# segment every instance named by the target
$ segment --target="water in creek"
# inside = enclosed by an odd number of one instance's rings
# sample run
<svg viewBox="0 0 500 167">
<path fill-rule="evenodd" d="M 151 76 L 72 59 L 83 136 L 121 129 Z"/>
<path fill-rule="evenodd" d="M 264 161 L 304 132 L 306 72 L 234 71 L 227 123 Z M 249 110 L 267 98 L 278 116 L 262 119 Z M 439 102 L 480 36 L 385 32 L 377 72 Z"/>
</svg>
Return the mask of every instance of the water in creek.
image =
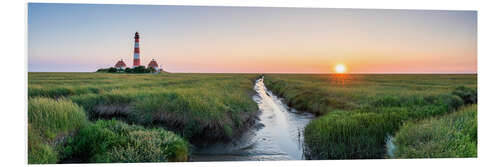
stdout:
<svg viewBox="0 0 500 167">
<path fill-rule="evenodd" d="M 297 160 L 304 159 L 303 154 L 303 137 L 302 133 L 304 128 L 314 116 L 308 113 L 299 112 L 286 106 L 280 99 L 272 94 L 265 86 L 262 77 L 256 81 L 254 88 L 257 93 L 253 99 L 258 105 L 260 111 L 259 120 L 252 128 L 243 134 L 240 138 L 228 143 L 217 143 L 204 148 L 198 148 L 191 157 L 191 161 L 225 161 L 278 160 Z"/>
</svg>

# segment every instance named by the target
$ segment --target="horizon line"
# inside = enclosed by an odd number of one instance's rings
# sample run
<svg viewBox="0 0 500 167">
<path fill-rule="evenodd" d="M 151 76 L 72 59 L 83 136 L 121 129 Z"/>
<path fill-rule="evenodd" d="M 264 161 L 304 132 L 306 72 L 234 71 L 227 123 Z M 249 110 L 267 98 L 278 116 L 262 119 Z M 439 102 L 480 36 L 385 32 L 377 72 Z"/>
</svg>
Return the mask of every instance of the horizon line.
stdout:
<svg viewBox="0 0 500 167">
<path fill-rule="evenodd" d="M 476 74 L 477 76 L 477 72 L 358 72 L 344 73 L 324 72 L 170 72 L 166 71 L 167 73 L 171 73 L 190 74 L 188 73 L 197 74 L 356 74 L 406 74 Z M 96 73 L 94 72 L 85 72 L 83 71 L 79 72 L 75 72 L 67 71 L 69 72 L 53 71 L 28 71 L 28 73 Z"/>
</svg>

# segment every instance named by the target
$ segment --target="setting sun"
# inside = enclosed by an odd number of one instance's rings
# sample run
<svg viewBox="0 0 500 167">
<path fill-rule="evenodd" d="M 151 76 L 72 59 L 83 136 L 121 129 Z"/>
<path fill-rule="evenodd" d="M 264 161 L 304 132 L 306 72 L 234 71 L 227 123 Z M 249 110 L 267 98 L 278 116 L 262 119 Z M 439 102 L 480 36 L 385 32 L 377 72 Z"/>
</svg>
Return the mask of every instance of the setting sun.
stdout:
<svg viewBox="0 0 500 167">
<path fill-rule="evenodd" d="M 346 70 L 345 66 L 342 64 L 337 64 L 335 67 L 335 72 L 338 73 L 344 73 Z"/>
</svg>

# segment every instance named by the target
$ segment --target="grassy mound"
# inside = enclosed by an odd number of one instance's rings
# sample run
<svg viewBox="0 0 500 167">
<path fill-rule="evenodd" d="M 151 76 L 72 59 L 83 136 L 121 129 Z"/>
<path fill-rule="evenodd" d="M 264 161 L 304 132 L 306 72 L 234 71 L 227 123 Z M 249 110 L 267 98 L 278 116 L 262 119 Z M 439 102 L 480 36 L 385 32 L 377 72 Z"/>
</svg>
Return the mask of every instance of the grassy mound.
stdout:
<svg viewBox="0 0 500 167">
<path fill-rule="evenodd" d="M 305 152 L 307 158 L 312 159 L 349 159 L 372 158 L 378 158 L 383 155 L 384 150 L 379 147 L 384 145 L 386 134 L 391 131 L 397 128 L 401 119 L 398 115 L 390 114 L 383 114 L 339 111 L 335 111 L 312 121 L 306 128 L 304 134 L 306 146 L 307 146 Z"/>
<path fill-rule="evenodd" d="M 477 105 L 472 105 L 462 109 L 461 111 L 440 117 L 427 119 L 419 122 L 408 122 L 397 132 L 394 139 L 394 143 L 396 147 L 394 151 L 394 158 L 447 158 L 470 157 L 477 157 Z"/>
<path fill-rule="evenodd" d="M 95 123 L 88 122 L 85 112 L 82 108 L 66 99 L 57 100 L 46 98 L 29 98 L 28 103 L 28 163 L 34 164 L 58 163 L 66 159 L 77 159 L 82 162 L 154 162 L 177 161 L 187 161 L 189 154 L 188 143 L 180 137 L 171 132 L 158 128 L 150 129 L 146 129 L 141 126 L 132 125 L 128 125 L 120 121 L 113 120 L 107 121 L 100 120 Z"/>
<path fill-rule="evenodd" d="M 476 102 L 475 90 L 476 84 L 476 75 L 350 75 L 339 77 L 332 75 L 297 75 L 266 75 L 265 82 L 269 89 L 285 99 L 290 106 L 300 110 L 314 113 L 320 117 L 307 125 L 304 132 L 305 154 L 307 159 L 352 159 L 383 158 L 385 153 L 385 144 L 388 136 L 394 135 L 403 123 L 410 120 L 418 120 L 449 113 L 454 111 L 465 103 Z"/>
<path fill-rule="evenodd" d="M 146 129 L 141 126 L 129 125 L 123 122 L 115 120 L 100 120 L 95 123 L 82 129 L 65 147 L 66 154 L 70 155 L 74 158 L 78 158 L 86 162 L 168 162 L 187 161 L 189 154 L 188 147 L 188 143 L 180 137 L 168 131 L 158 128 L 150 129 Z"/>
<path fill-rule="evenodd" d="M 55 163 L 64 158 L 59 148 L 70 135 L 86 125 L 87 119 L 84 111 L 82 108 L 68 100 L 56 100 L 45 98 L 30 98 L 28 101 L 28 161 L 30 164 L 51 163 Z"/>
<path fill-rule="evenodd" d="M 464 103 L 459 98 L 454 96 L 443 96 L 434 101 L 425 102 L 425 100 L 418 103 L 410 102 L 402 102 L 408 106 L 400 107 L 397 105 L 389 105 L 384 103 L 386 107 L 369 107 L 352 111 L 333 111 L 311 122 L 305 129 L 304 135 L 307 148 L 306 153 L 306 157 L 313 159 L 355 159 L 380 158 L 384 156 L 386 139 L 388 135 L 392 135 L 402 125 L 404 121 L 428 117 L 442 114 L 453 111 L 457 107 Z"/>
</svg>

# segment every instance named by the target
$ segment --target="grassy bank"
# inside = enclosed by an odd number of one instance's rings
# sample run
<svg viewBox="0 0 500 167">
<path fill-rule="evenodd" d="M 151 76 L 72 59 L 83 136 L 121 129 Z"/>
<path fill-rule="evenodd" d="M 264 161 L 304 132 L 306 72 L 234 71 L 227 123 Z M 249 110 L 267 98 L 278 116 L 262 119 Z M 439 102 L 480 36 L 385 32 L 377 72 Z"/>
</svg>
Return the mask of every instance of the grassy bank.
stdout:
<svg viewBox="0 0 500 167">
<path fill-rule="evenodd" d="M 202 141 L 228 140 L 242 131 L 257 112 L 257 107 L 251 98 L 253 94 L 253 81 L 258 75 L 222 74 L 115 74 L 91 73 L 29 73 L 28 93 L 30 97 L 42 97 L 57 98 L 64 97 L 83 107 L 92 120 L 116 118 L 132 123 L 148 126 L 161 126 L 174 131 L 195 143 Z"/>
<path fill-rule="evenodd" d="M 467 103 L 473 103 L 477 101 L 476 90 L 476 75 L 343 75 L 266 75 L 265 83 L 267 87 L 275 93 L 284 98 L 287 104 L 297 109 L 313 113 L 320 117 L 309 124 L 304 131 L 306 150 L 306 157 L 310 159 L 350 159 L 383 158 L 385 154 L 385 144 L 387 137 L 394 134 L 404 122 L 411 120 L 418 120 L 445 114 L 453 111 Z"/>
<path fill-rule="evenodd" d="M 120 121 L 112 120 L 106 121 L 100 120 L 95 123 L 88 121 L 83 109 L 74 103 L 66 99 L 61 99 L 57 100 L 46 98 L 29 98 L 28 103 L 28 163 L 33 164 L 37 164 L 58 163 L 69 160 L 72 162 L 154 162 L 177 161 L 187 161 L 189 153 L 188 150 L 188 143 L 180 137 L 171 132 L 156 128 L 152 129 L 146 129 L 141 126 L 129 125 Z"/>
<path fill-rule="evenodd" d="M 98 163 L 107 162 L 168 162 L 187 161 L 189 156 L 188 143 L 180 137 L 169 131 L 159 128 L 148 129 L 135 125 L 129 125 L 121 121 L 113 120 L 100 120 L 92 124 L 81 129 L 75 137 L 67 143 L 64 147 L 65 154 L 67 154 L 69 159 L 78 159 L 84 162 L 94 162 Z"/>
<path fill-rule="evenodd" d="M 417 122 L 409 122 L 402 126 L 395 136 L 394 141 L 395 148 L 393 152 L 395 158 L 449 158 L 472 157 L 477 157 L 477 105 L 472 105 L 464 108 L 457 112 L 440 117 L 432 118 Z"/>
<path fill-rule="evenodd" d="M 31 99 L 28 100 L 28 162 L 32 164 L 47 163 L 56 163 L 65 157 L 62 155 L 60 148 L 70 136 L 88 123 L 83 109 L 77 105 L 68 100 L 55 100 L 44 98 L 37 98 Z"/>
</svg>

